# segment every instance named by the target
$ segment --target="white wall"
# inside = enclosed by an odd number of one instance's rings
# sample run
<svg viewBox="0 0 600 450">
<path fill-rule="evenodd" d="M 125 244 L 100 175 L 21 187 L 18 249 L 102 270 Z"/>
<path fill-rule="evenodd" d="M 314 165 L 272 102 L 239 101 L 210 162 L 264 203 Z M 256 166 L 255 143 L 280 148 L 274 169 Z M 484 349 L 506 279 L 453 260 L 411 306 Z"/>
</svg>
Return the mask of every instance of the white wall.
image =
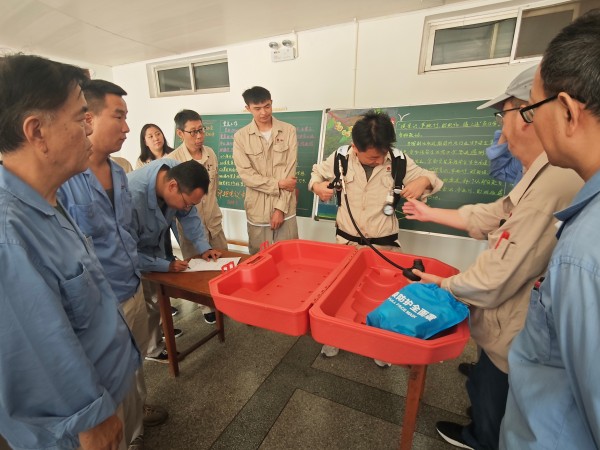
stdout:
<svg viewBox="0 0 600 450">
<path fill-rule="evenodd" d="M 462 3 L 406 14 L 296 33 L 293 40 L 298 41 L 298 58 L 292 61 L 276 63 L 270 61 L 268 42 L 284 38 L 276 37 L 233 45 L 226 48 L 199 49 L 196 54 L 227 50 L 229 64 L 231 88 L 229 93 L 161 98 L 149 98 L 145 62 L 113 67 L 113 80 L 128 92 L 127 98 L 131 133 L 120 154 L 134 163 L 139 152 L 139 132 L 144 123 L 153 122 L 161 126 L 171 144 L 174 135 L 173 116 L 182 108 L 195 109 L 201 114 L 237 113 L 243 111 L 242 91 L 254 85 L 263 85 L 271 91 L 275 107 L 293 111 L 338 108 L 392 106 L 486 100 L 500 94 L 513 78 L 532 64 L 501 65 L 424 74 L 417 74 L 425 16 L 456 11 L 466 6 Z M 486 244 L 468 239 L 444 237 L 403 231 L 401 237 L 404 250 L 409 253 L 436 257 L 461 269 L 467 268 Z M 299 217 L 300 238 L 334 242 L 333 223 Z M 244 211 L 224 210 L 225 233 L 229 239 L 247 240 Z M 490 5 L 491 1 L 469 1 L 469 7 Z"/>
</svg>

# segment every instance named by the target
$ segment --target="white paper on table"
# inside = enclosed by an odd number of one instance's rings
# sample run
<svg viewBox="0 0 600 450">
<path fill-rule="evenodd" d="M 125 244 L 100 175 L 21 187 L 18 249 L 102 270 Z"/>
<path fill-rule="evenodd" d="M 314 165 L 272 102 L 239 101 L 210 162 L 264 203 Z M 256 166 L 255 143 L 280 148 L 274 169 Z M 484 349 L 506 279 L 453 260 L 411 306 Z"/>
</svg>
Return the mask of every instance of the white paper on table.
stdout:
<svg viewBox="0 0 600 450">
<path fill-rule="evenodd" d="M 232 261 L 233 261 L 235 266 L 239 263 L 240 257 L 223 257 L 225 258 L 220 258 L 216 261 L 210 260 L 211 261 L 206 261 L 200 258 L 190 259 L 186 272 L 205 271 L 220 271 L 222 267 Z"/>
</svg>

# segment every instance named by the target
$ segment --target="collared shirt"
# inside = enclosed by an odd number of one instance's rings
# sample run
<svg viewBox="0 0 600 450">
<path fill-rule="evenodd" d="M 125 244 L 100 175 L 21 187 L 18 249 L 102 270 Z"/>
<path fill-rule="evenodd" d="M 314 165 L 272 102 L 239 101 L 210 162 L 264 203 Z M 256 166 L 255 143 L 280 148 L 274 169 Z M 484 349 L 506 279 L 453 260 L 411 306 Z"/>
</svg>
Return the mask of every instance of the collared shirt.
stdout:
<svg viewBox="0 0 600 450">
<path fill-rule="evenodd" d="M 222 231 L 222 213 L 217 201 L 218 179 L 218 163 L 216 154 L 209 146 L 203 146 L 201 159 L 196 161 L 204 166 L 207 170 L 209 175 L 210 181 L 208 192 L 202 198 L 200 203 L 196 204 L 196 208 L 201 219 L 205 227 L 212 235 L 216 235 Z M 194 159 L 183 142 L 174 152 L 165 156 L 165 158 L 170 158 L 180 162 L 186 162 Z"/>
<path fill-rule="evenodd" d="M 441 287 L 449 290 L 455 297 L 474 307 L 471 311 L 471 333 L 473 338 L 486 353 L 497 368 L 508 374 L 508 351 L 513 339 L 524 325 L 530 289 L 533 284 L 545 270 L 552 251 L 556 244 L 554 212 L 568 205 L 584 182 L 573 170 L 554 167 L 549 164 L 546 154 L 542 152 L 525 173 L 522 179 L 508 195 L 490 204 L 467 205 L 460 208 L 459 213 L 466 222 L 469 235 L 477 239 L 488 239 L 489 248 L 480 254 L 473 265 L 461 273 L 443 280 Z"/>
<path fill-rule="evenodd" d="M 71 219 L 62 215 L 27 184 L 0 165 L 0 343 L 0 432 L 14 449 L 72 449 L 79 445 L 78 434 L 99 424 L 113 414 L 129 389 L 135 371 L 140 363 L 140 356 L 126 323 L 119 310 L 117 300 L 90 245 Z"/>
<path fill-rule="evenodd" d="M 115 162 L 109 160 L 113 185 L 114 201 L 114 207 L 102 185 L 90 169 L 69 179 L 57 192 L 60 200 L 86 237 L 92 239 L 95 252 L 101 262 L 109 282 L 119 301 L 124 302 L 134 295 L 139 285 L 140 279 L 140 273 L 138 267 L 137 245 L 130 233 L 132 213 L 132 198 L 128 188 L 128 181 L 124 170 Z"/>
<path fill-rule="evenodd" d="M 577 195 L 570 206 L 555 215 L 563 224 L 559 233 L 559 241 L 551 257 L 544 280 L 539 289 L 532 289 L 525 327 L 515 340 L 509 354 L 510 374 L 510 388 L 506 412 L 501 432 L 501 449 L 598 449 L 600 445 L 600 367 L 597 358 L 600 341 L 600 241 L 597 237 L 600 226 L 600 172 L 596 172 Z"/>
<path fill-rule="evenodd" d="M 254 120 L 248 125 L 240 129 L 234 134 L 233 157 L 239 176 L 246 187 L 245 200 L 245 208 L 248 222 L 252 225 L 269 225 L 272 214 L 277 209 L 284 213 L 284 218 L 288 219 L 296 216 L 296 193 L 278 188 L 278 181 L 289 177 L 296 176 L 297 156 L 298 146 L 296 128 L 290 124 L 280 121 L 273 117 L 271 139 L 267 142 L 259 130 Z"/>
<path fill-rule="evenodd" d="M 387 152 L 384 163 L 374 168 L 371 175 L 367 181 L 365 171 L 354 151 L 350 149 L 349 153 L 347 173 L 345 177 L 345 184 L 351 212 L 361 232 L 368 238 L 374 238 L 383 237 L 399 233 L 399 223 L 395 215 L 388 216 L 383 213 L 383 208 L 394 184 L 394 179 L 392 175 L 392 159 Z M 402 181 L 405 185 L 422 176 L 427 177 L 432 187 L 423 193 L 422 199 L 440 190 L 443 185 L 442 181 L 435 173 L 419 167 L 409 156 L 405 154 L 407 161 L 406 175 Z M 312 186 L 316 183 L 332 180 L 335 176 L 334 169 L 335 151 L 324 161 L 313 166 L 308 189 L 312 191 Z M 336 217 L 336 224 L 339 229 L 353 236 L 359 236 L 350 218 L 345 201 L 338 209 Z M 338 236 L 338 243 L 346 240 Z"/>
<path fill-rule="evenodd" d="M 164 214 L 159 206 L 156 190 L 156 179 L 159 171 L 163 166 L 174 167 L 180 162 L 170 159 L 160 159 L 152 162 L 128 174 L 129 188 L 132 195 L 132 201 L 133 209 L 131 233 L 137 243 L 140 270 L 147 271 L 168 272 L 170 261 L 166 259 L 165 246 L 165 234 L 168 230 L 175 216 L 182 225 L 186 236 L 193 244 L 198 254 L 202 254 L 211 248 L 205 236 L 204 227 L 195 207 L 192 207 L 190 211 L 182 211 L 167 207 Z"/>
</svg>

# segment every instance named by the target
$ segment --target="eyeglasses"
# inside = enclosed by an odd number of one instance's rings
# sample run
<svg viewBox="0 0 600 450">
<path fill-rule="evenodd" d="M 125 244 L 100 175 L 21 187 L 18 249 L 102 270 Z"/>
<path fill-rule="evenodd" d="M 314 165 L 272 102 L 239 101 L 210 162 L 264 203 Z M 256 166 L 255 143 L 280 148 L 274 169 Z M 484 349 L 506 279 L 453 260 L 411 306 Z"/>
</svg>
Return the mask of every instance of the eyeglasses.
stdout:
<svg viewBox="0 0 600 450">
<path fill-rule="evenodd" d="M 541 101 L 531 105 L 525 107 L 520 110 L 520 113 L 523 119 L 527 123 L 533 123 L 534 114 L 534 110 L 544 104 L 554 100 L 558 98 L 558 93 Z"/>
<path fill-rule="evenodd" d="M 194 130 L 186 131 L 188 130 L 181 130 L 185 133 L 187 133 L 191 135 L 191 137 L 196 137 L 197 135 L 201 135 L 205 133 L 206 129 L 205 127 L 201 127 L 201 128 Z"/>
<path fill-rule="evenodd" d="M 516 108 L 512 108 L 494 113 L 495 118 L 497 123 L 499 126 L 503 126 L 503 122 L 504 116 L 507 112 L 519 110 L 521 108 L 519 107 L 514 107 Z"/>
<path fill-rule="evenodd" d="M 178 189 L 184 203 L 184 209 L 189 212 L 195 205 L 194 203 L 189 204 L 187 200 L 185 198 L 182 191 L 178 184 Z"/>
</svg>

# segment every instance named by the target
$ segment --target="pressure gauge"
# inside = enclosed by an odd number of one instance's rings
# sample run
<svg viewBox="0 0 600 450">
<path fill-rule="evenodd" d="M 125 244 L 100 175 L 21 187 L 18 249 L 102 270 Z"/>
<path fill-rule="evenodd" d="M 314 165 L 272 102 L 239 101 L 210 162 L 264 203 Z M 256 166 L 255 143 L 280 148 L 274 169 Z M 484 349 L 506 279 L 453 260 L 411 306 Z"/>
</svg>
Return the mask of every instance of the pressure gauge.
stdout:
<svg viewBox="0 0 600 450">
<path fill-rule="evenodd" d="M 394 214 L 394 209 L 393 205 L 388 203 L 389 204 L 385 204 L 383 208 L 383 212 L 386 216 L 390 216 Z"/>
</svg>

